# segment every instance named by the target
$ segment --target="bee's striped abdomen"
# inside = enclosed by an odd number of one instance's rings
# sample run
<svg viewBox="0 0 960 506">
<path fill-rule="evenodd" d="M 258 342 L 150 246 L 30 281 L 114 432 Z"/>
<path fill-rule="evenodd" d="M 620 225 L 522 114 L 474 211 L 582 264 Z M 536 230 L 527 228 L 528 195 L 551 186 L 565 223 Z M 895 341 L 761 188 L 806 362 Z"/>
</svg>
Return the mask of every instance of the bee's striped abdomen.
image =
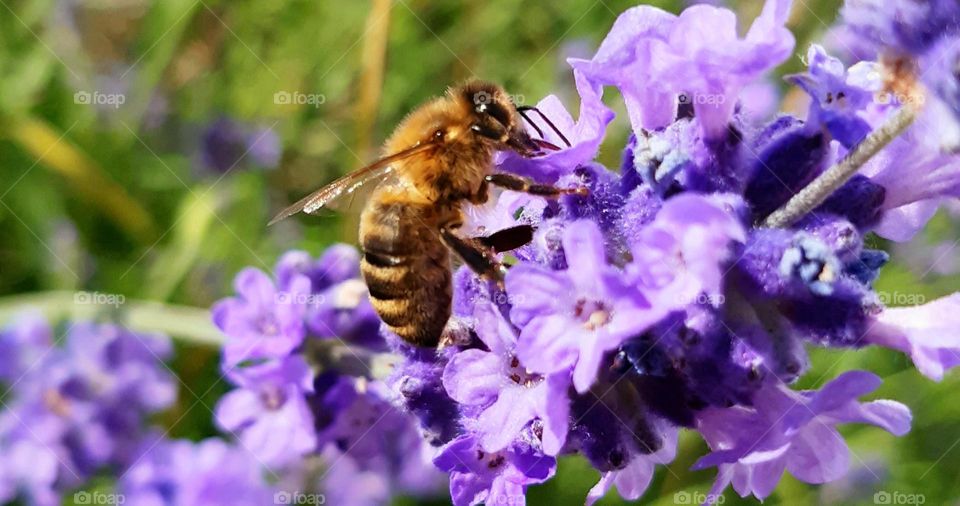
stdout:
<svg viewBox="0 0 960 506">
<path fill-rule="evenodd" d="M 448 248 L 441 243 L 430 207 L 408 203 L 381 196 L 370 200 L 361 218 L 360 239 L 364 255 L 361 262 L 361 271 L 369 291 L 372 304 L 380 317 L 392 331 L 410 343 L 423 346 L 436 346 L 451 313 L 452 287 Z"/>
</svg>

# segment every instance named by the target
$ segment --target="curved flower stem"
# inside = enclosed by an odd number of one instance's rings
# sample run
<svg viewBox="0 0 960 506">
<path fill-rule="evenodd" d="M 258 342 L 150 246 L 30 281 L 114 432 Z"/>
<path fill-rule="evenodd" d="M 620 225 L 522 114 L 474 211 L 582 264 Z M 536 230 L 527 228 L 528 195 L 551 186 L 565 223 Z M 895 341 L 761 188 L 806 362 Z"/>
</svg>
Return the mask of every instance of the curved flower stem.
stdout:
<svg viewBox="0 0 960 506">
<path fill-rule="evenodd" d="M 219 347 L 223 341 L 223 334 L 212 324 L 209 309 L 167 304 L 153 301 L 133 300 L 120 295 L 95 292 L 47 291 L 0 298 L 0 324 L 5 324 L 19 313 L 37 311 L 53 321 L 61 319 L 86 320 L 110 319 L 118 321 L 133 330 L 144 332 L 160 332 L 189 343 Z"/>
<path fill-rule="evenodd" d="M 0 328 L 21 313 L 38 312 L 53 322 L 61 320 L 80 321 L 104 321 L 117 322 L 134 331 L 162 333 L 191 346 L 208 346 L 220 348 L 223 344 L 225 337 L 213 324 L 208 309 L 143 300 L 132 300 L 118 294 L 59 290 L 0 297 Z M 372 379 L 385 379 L 390 375 L 400 358 L 395 354 L 387 352 L 374 352 L 358 346 L 354 346 L 338 339 L 310 339 L 305 347 L 304 352 L 312 363 L 322 369 L 332 368 L 354 376 L 362 376 Z"/>
<path fill-rule="evenodd" d="M 905 131 L 913 123 L 919 110 L 911 104 L 906 104 L 889 120 L 872 132 L 839 162 L 826 170 L 812 182 L 795 195 L 784 205 L 765 219 L 761 226 L 772 228 L 781 228 L 788 227 L 820 205 L 835 191 L 853 176 L 868 161 L 890 142 Z"/>
</svg>

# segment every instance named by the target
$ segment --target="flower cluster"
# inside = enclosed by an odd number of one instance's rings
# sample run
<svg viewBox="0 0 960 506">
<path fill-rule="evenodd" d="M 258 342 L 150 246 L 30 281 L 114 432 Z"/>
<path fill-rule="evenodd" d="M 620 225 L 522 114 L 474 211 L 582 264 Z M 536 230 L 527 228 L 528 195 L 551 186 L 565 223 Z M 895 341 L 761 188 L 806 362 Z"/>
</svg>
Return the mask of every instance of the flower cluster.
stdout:
<svg viewBox="0 0 960 506">
<path fill-rule="evenodd" d="M 806 52 L 807 72 L 787 78 L 811 97 L 806 118 L 783 114 L 766 119 L 745 113 L 748 88 L 790 55 L 795 42 L 785 26 L 791 1 L 769 0 L 744 37 L 739 35 L 732 11 L 699 4 L 676 16 L 646 5 L 622 13 L 592 59 L 570 59 L 581 101 L 578 121 L 552 95 L 537 105 L 571 141 L 568 147 L 532 160 L 504 153 L 498 168 L 562 186 L 586 186 L 590 196 L 566 196 L 556 202 L 505 192 L 483 210 L 470 213 L 473 229 L 491 232 L 523 222 L 537 225 L 533 242 L 511 253 L 516 258 L 501 289 L 462 267 L 455 278 L 451 344 L 435 352 L 395 345 L 405 357 L 391 379 L 436 449 L 435 465 L 450 475 L 450 495 L 457 505 L 522 503 L 526 486 L 551 479 L 559 455 L 582 454 L 602 476 L 586 498 L 591 503 L 615 486 L 626 500 L 642 496 L 657 466 L 674 458 L 678 428 L 695 429 L 712 449 L 694 467 L 718 469 L 712 498 L 732 485 L 741 496 L 769 497 L 785 470 L 801 481 L 820 484 L 840 478 L 848 470 L 849 452 L 836 427 L 848 423 L 867 423 L 901 436 L 910 429 L 910 412 L 905 405 L 889 400 L 861 401 L 879 386 L 880 378 L 865 371 L 847 371 L 812 392 L 789 388 L 810 367 L 806 348 L 883 346 L 907 353 L 922 373 L 936 380 L 960 361 L 960 293 L 915 307 L 887 308 L 871 286 L 889 256 L 864 244 L 869 232 L 898 242 L 914 236 L 944 199 L 960 196 L 960 158 L 944 150 L 946 137 L 930 143 L 931 112 L 910 98 L 930 95 L 940 110 L 960 110 L 957 75 L 944 73 L 936 82 L 919 77 L 942 47 L 953 47 L 957 16 L 954 2 L 852 2 L 845 8 L 846 29 L 875 34 L 875 57 L 847 65 L 816 44 Z M 906 107 L 922 108 L 918 121 L 810 212 L 783 229 L 759 225 Z M 613 114 L 601 101 L 604 86 L 615 86 L 624 100 L 633 130 L 618 173 L 592 161 Z M 904 17 L 898 9 L 941 10 Z M 551 143 L 563 145 L 544 127 Z"/>
<path fill-rule="evenodd" d="M 172 352 L 170 340 L 162 336 L 135 333 L 117 324 L 74 323 L 56 332 L 41 316 L 24 315 L 0 333 L 0 402 L 3 408 L 0 415 L 0 503 L 19 498 L 30 504 L 45 505 L 60 504 L 62 493 L 82 485 L 100 472 L 120 473 L 139 459 L 144 442 L 152 437 L 144 421 L 150 414 L 167 408 L 175 401 L 177 392 L 175 380 L 162 363 Z"/>
<path fill-rule="evenodd" d="M 235 280 L 236 296 L 219 302 L 213 309 L 213 320 L 226 336 L 222 365 L 224 375 L 236 388 L 221 398 L 214 411 L 217 424 L 226 432 L 236 437 L 240 446 L 254 457 L 254 463 L 291 493 L 320 494 L 332 504 L 381 504 L 397 493 L 417 494 L 434 492 L 440 482 L 414 420 L 398 409 L 400 395 L 376 378 L 377 354 L 388 350 L 379 332 L 380 323 L 369 302 L 365 285 L 359 279 L 359 255 L 354 248 L 343 245 L 331 247 L 319 260 L 302 251 L 290 251 L 279 260 L 272 277 L 252 267 L 239 273 Z M 173 449 L 170 457 L 160 455 L 161 459 L 176 458 L 182 451 Z M 192 451 L 223 453 L 217 447 Z"/>
</svg>

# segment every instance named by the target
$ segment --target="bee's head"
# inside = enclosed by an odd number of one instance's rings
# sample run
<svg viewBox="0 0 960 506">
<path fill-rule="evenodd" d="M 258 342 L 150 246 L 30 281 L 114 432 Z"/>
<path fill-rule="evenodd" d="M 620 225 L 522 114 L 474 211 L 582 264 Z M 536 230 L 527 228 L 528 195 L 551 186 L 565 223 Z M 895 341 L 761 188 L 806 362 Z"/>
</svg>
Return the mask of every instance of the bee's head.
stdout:
<svg viewBox="0 0 960 506">
<path fill-rule="evenodd" d="M 452 93 L 462 106 L 469 108 L 470 131 L 485 142 L 491 142 L 497 150 L 513 150 L 524 156 L 532 156 L 539 148 L 525 130 L 522 119 L 509 95 L 498 85 L 480 81 L 471 81 L 453 90 Z"/>
</svg>

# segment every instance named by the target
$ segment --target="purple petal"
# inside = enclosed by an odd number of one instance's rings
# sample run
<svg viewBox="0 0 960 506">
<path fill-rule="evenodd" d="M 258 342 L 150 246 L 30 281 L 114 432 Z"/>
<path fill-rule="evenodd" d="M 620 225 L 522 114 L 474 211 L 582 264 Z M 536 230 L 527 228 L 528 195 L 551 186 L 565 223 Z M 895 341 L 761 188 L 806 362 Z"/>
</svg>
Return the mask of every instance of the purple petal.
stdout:
<svg viewBox="0 0 960 506">
<path fill-rule="evenodd" d="M 623 499 L 629 501 L 636 501 L 644 494 L 652 480 L 654 472 L 654 465 L 642 455 L 635 456 L 622 470 L 603 473 L 600 480 L 588 493 L 586 505 L 590 506 L 604 495 L 612 485 L 616 485 L 618 492 Z"/>
<path fill-rule="evenodd" d="M 502 170 L 528 176 L 546 182 L 554 182 L 573 168 L 592 161 L 596 155 L 605 133 L 606 127 L 614 117 L 613 111 L 606 107 L 601 99 L 602 86 L 591 82 L 575 69 L 574 74 L 577 90 L 581 98 L 580 113 L 577 123 L 571 127 L 572 121 L 569 114 L 554 96 L 550 96 L 541 101 L 538 106 L 560 130 L 572 145 L 568 147 L 547 125 L 540 125 L 547 139 L 562 149 L 558 151 L 549 151 L 545 155 L 534 158 L 526 158 L 513 154 L 504 155 L 499 165 Z"/>
<path fill-rule="evenodd" d="M 522 506 L 526 506 L 526 500 L 523 486 L 517 483 L 508 480 L 501 476 L 497 476 L 490 487 L 490 491 L 485 504 L 516 504 Z"/>
<path fill-rule="evenodd" d="M 537 413 L 543 423 L 542 447 L 545 454 L 554 456 L 558 454 L 566 441 L 570 423 L 570 401 L 567 395 L 570 383 L 569 374 L 561 373 L 548 376 L 545 380 L 545 393 L 541 398 L 541 405 L 537 407 Z"/>
<path fill-rule="evenodd" d="M 769 496 L 774 490 L 782 477 L 786 464 L 781 455 L 774 451 L 757 460 L 734 466 L 733 487 L 743 497 L 752 494 L 761 500 Z"/>
<path fill-rule="evenodd" d="M 571 266 L 566 272 L 579 292 L 594 295 L 602 293 L 599 285 L 603 277 L 602 273 L 607 264 L 603 236 L 598 226 L 593 221 L 579 220 L 569 224 L 564 232 L 563 243 L 567 263 Z M 563 292 L 555 292 L 554 296 Z"/>
<path fill-rule="evenodd" d="M 603 346 L 596 342 L 599 338 L 598 336 L 599 332 L 587 333 L 589 332 L 580 332 L 580 339 L 581 343 L 579 357 L 573 371 L 573 384 L 578 393 L 583 394 L 587 392 L 596 380 L 600 366 L 605 354 L 611 347 Z"/>
<path fill-rule="evenodd" d="M 888 400 L 877 400 L 871 402 L 854 404 L 830 413 L 829 420 L 835 423 L 865 423 L 880 427 L 897 436 L 907 435 L 911 428 L 912 415 L 908 407 L 899 402 Z"/>
<path fill-rule="evenodd" d="M 480 434 L 480 443 L 485 451 L 494 452 L 502 450 L 512 443 L 521 430 L 534 418 L 535 414 L 533 408 L 525 397 L 522 387 L 508 387 L 502 391 L 496 401 L 479 416 L 477 422 L 477 430 Z"/>
<path fill-rule="evenodd" d="M 824 483 L 835 480 L 843 476 L 849 467 L 849 450 L 841 435 L 834 428 L 819 422 L 814 422 L 809 424 L 798 434 L 793 439 L 793 444 L 786 456 L 787 469 L 797 478 L 802 481 L 813 484 Z"/>
<path fill-rule="evenodd" d="M 448 473 L 452 472 L 469 473 L 471 469 L 470 465 L 475 461 L 476 457 L 474 450 L 476 446 L 476 441 L 472 436 L 466 435 L 462 435 L 443 446 L 433 461 L 434 465 L 440 470 Z"/>
<path fill-rule="evenodd" d="M 876 375 L 865 371 L 847 371 L 829 382 L 816 392 L 808 405 L 809 410 L 816 414 L 822 414 L 839 408 L 877 389 L 883 381 Z"/>
<path fill-rule="evenodd" d="M 658 84 L 655 72 L 650 63 L 666 57 L 667 47 L 666 41 L 677 17 L 660 9 L 642 5 L 623 12 L 617 19 L 592 60 L 571 59 L 570 64 L 586 78 L 593 82 L 618 86 L 626 104 L 631 123 L 635 132 L 645 129 L 656 129 L 667 125 L 675 119 L 677 106 L 676 95 Z"/>
<path fill-rule="evenodd" d="M 503 358 L 493 353 L 472 349 L 455 354 L 445 368 L 443 374 L 443 385 L 449 395 L 458 402 L 463 404 L 484 406 L 495 399 L 503 384 L 504 380 Z"/>
<path fill-rule="evenodd" d="M 491 484 L 488 478 L 468 473 L 464 473 L 454 472 L 450 479 L 450 494 L 452 502 L 455 506 L 471 506 L 479 503 L 485 500 L 488 495 L 488 490 Z"/>
<path fill-rule="evenodd" d="M 256 418 L 262 411 L 263 407 L 259 396 L 256 392 L 244 389 L 239 389 L 226 393 L 218 402 L 215 409 L 215 419 L 218 425 L 228 431 L 236 431 L 250 421 Z"/>
<path fill-rule="evenodd" d="M 517 338 L 513 329 L 496 308 L 495 304 L 479 304 L 474 310 L 474 317 L 476 321 L 475 328 L 479 338 L 485 343 L 491 352 L 502 357 L 512 353 L 516 345 Z"/>
<path fill-rule="evenodd" d="M 511 464 L 505 472 L 507 474 L 512 475 L 512 479 L 517 482 L 521 482 L 529 484 L 536 483 L 541 483 L 551 478 L 556 473 L 556 459 L 552 457 L 546 456 L 536 451 L 530 446 L 518 446 L 512 447 L 510 454 Z"/>
<path fill-rule="evenodd" d="M 579 346 L 579 341 L 585 337 L 575 322 L 564 316 L 551 315 L 534 319 L 523 328 L 518 344 L 517 355 L 521 362 L 531 371 L 548 374 L 568 369 L 576 363 Z"/>
<path fill-rule="evenodd" d="M 240 438 L 246 448 L 266 465 L 282 465 L 296 460 L 316 448 L 316 433 L 313 429 L 313 418 L 303 398 L 294 398 L 287 400 L 279 411 L 268 413 L 240 433 Z"/>
<path fill-rule="evenodd" d="M 567 293 L 572 293 L 573 287 L 569 280 L 564 276 L 539 265 L 527 263 L 520 263 L 509 270 L 505 280 L 507 291 L 513 303 L 511 311 L 511 318 L 516 325 L 525 326 L 532 319 L 541 315 L 558 313 L 570 305 L 570 301 L 558 298 L 556 294 Z"/>
<path fill-rule="evenodd" d="M 871 326 L 865 338 L 867 342 L 895 349 L 909 354 L 920 372 L 929 377 L 939 381 L 943 376 L 945 370 L 957 365 L 960 351 L 960 293 L 955 293 L 920 306 L 892 308 L 887 308 L 876 317 L 876 323 Z"/>
<path fill-rule="evenodd" d="M 936 213 L 939 207 L 939 202 L 935 200 L 926 200 L 905 205 L 884 212 L 880 222 L 874 230 L 878 235 L 890 240 L 900 242 L 906 242 L 911 240 L 926 224 Z"/>
<path fill-rule="evenodd" d="M 268 307 L 274 303 L 276 291 L 272 280 L 263 272 L 255 268 L 244 268 L 236 277 L 234 281 L 234 286 L 236 293 L 240 295 L 245 300 L 258 307 Z"/>
</svg>

